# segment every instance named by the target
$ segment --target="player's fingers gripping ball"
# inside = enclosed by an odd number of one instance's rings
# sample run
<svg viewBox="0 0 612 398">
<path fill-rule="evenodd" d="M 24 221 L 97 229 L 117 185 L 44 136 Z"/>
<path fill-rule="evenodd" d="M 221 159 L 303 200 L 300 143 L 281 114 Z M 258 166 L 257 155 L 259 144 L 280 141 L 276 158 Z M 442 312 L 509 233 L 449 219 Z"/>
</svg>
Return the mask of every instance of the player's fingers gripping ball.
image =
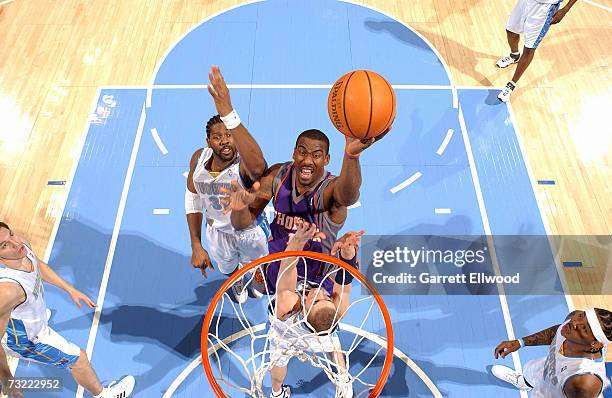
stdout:
<svg viewBox="0 0 612 398">
<path fill-rule="evenodd" d="M 396 112 L 396 97 L 393 89 L 387 80 L 375 72 L 364 70 L 356 70 L 346 74 L 336 81 L 331 90 L 328 97 L 328 114 L 335 127 L 346 136 L 361 139 L 370 139 L 378 136 L 388 131 L 394 120 Z"/>
</svg>

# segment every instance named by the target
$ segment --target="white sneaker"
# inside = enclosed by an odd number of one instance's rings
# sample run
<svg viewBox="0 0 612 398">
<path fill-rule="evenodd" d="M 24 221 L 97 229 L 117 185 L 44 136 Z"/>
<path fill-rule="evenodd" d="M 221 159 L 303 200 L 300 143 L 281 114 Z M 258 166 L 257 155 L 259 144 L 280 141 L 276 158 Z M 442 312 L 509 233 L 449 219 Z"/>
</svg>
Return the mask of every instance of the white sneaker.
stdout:
<svg viewBox="0 0 612 398">
<path fill-rule="evenodd" d="M 503 102 L 507 102 L 510 98 L 510 96 L 516 87 L 515 83 L 511 81 L 509 81 L 506 86 L 502 89 L 498 96 L 498 99 Z"/>
<path fill-rule="evenodd" d="M 270 398 L 289 398 L 291 394 L 291 390 L 289 386 L 287 385 L 283 385 L 281 390 L 281 394 L 279 395 L 275 395 L 272 393 L 270 394 Z"/>
<path fill-rule="evenodd" d="M 135 384 L 135 380 L 133 376 L 127 376 L 116 382 L 110 383 L 108 387 L 104 388 L 103 394 L 101 394 L 101 397 L 108 398 L 126 398 L 130 396 L 134 388 Z"/>
<path fill-rule="evenodd" d="M 519 55 L 515 57 L 510 54 L 506 56 L 501 58 L 496 62 L 496 66 L 500 68 L 505 68 L 515 63 L 518 63 L 520 58 L 520 52 Z"/>
<path fill-rule="evenodd" d="M 508 367 L 501 365 L 494 365 L 491 370 L 492 374 L 499 379 L 512 385 L 518 389 L 526 391 L 533 389 L 527 385 L 524 378 L 522 374 Z"/>
<path fill-rule="evenodd" d="M 336 391 L 335 398 L 353 398 L 354 396 L 352 385 L 352 381 L 347 373 L 342 374 L 338 374 L 336 377 Z"/>
<path fill-rule="evenodd" d="M 247 301 L 248 297 L 248 289 L 245 289 L 243 278 L 242 278 L 236 282 L 231 288 L 235 299 L 237 303 L 242 304 L 243 304 Z"/>
<path fill-rule="evenodd" d="M 254 277 L 253 273 L 249 273 L 249 279 L 251 279 L 251 282 L 249 286 L 249 296 L 257 299 L 263 297 L 266 291 L 265 288 L 265 282 L 264 278 L 263 273 L 260 269 L 256 269 Z"/>
</svg>

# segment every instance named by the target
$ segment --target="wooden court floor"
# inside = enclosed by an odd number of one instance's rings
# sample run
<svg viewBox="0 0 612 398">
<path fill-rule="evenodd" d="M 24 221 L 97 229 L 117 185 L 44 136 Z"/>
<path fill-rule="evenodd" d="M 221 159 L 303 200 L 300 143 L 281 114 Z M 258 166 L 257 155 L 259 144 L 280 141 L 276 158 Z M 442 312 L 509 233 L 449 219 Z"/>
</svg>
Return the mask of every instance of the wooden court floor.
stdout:
<svg viewBox="0 0 612 398">
<path fill-rule="evenodd" d="M 168 48 L 188 30 L 206 17 L 244 2 L 233 0 L 108 0 L 104 1 L 66 0 L 17 0 L 0 3 L 0 183 L 1 191 L 0 218 L 30 239 L 38 253 L 44 253 L 55 221 L 59 217 L 68 193 L 64 186 L 47 186 L 48 180 L 67 180 L 79 155 L 79 147 L 93 96 L 100 85 L 149 85 L 156 66 Z M 609 122 L 612 105 L 612 11 L 612 0 L 597 0 L 599 6 L 580 0 L 559 25 L 554 26 L 538 49 L 534 60 L 512 97 L 512 104 L 535 178 L 556 181 L 556 185 L 535 185 L 536 195 L 552 233 L 561 235 L 612 234 L 612 129 Z M 495 59 L 507 52 L 504 26 L 515 0 L 369 0 L 357 2 L 380 10 L 415 28 L 435 46 L 450 66 L 454 83 L 458 86 L 504 86 L 512 72 L 494 67 Z M 573 296 L 575 307 L 597 306 L 612 308 L 612 298 L 605 296 Z M 589 269 L 565 269 L 568 280 L 578 283 L 593 277 Z M 606 265 L 594 260 L 593 268 Z"/>
</svg>

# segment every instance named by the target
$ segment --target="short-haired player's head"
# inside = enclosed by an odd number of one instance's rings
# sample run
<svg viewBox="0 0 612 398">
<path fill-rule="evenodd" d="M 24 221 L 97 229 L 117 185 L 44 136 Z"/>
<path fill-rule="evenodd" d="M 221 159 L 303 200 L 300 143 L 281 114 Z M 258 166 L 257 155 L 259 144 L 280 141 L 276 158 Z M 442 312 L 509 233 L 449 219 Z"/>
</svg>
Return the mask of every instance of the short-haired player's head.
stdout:
<svg viewBox="0 0 612 398">
<path fill-rule="evenodd" d="M 232 134 L 226 128 L 219 115 L 215 115 L 209 119 L 206 125 L 206 140 L 207 144 L 212 150 L 214 155 L 225 161 L 229 161 L 235 158 L 237 153 Z"/>
<path fill-rule="evenodd" d="M 303 132 L 297 138 L 293 155 L 293 160 L 298 181 L 302 186 L 309 187 L 318 182 L 323 176 L 325 172 L 325 168 L 329 163 L 330 159 L 329 150 L 329 139 L 321 130 L 311 129 Z"/>
<path fill-rule="evenodd" d="M 8 225 L 4 222 L 0 222 L 0 259 L 11 260 L 19 260 L 26 256 L 27 252 L 21 239 L 15 236 Z"/>
<path fill-rule="evenodd" d="M 304 299 L 304 308 L 307 315 L 307 320 L 310 325 L 317 333 L 322 332 L 330 332 L 336 325 L 339 321 L 339 316 L 336 305 L 332 299 L 323 288 L 319 289 L 311 289 L 306 295 Z"/>
<path fill-rule="evenodd" d="M 585 311 L 574 311 L 571 315 L 568 322 L 561 327 L 561 335 L 571 342 L 576 344 L 585 346 L 585 351 L 600 352 L 604 345 L 596 339 L 587 319 Z M 604 333 L 608 340 L 612 340 L 612 312 L 604 309 L 596 308 L 595 311 L 597 318 Z"/>
</svg>

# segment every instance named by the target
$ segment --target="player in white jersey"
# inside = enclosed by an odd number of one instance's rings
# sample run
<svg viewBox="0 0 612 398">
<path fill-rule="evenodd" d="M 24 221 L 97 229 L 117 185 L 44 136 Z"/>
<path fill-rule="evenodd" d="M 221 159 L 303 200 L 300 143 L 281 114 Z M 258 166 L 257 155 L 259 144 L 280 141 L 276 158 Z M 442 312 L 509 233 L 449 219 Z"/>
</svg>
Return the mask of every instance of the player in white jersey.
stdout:
<svg viewBox="0 0 612 398">
<path fill-rule="evenodd" d="M 349 309 L 352 275 L 341 268 L 335 274 L 331 291 L 327 291 L 318 275 L 300 275 L 298 271 L 300 258 L 288 258 L 281 261 L 276 284 L 276 291 L 269 317 L 270 322 L 268 339 L 271 353 L 272 398 L 289 398 L 291 390 L 289 386 L 283 384 L 287 371 L 289 360 L 303 352 L 330 353 L 332 361 L 336 366 L 336 398 L 353 398 L 352 383 L 346 369 L 346 362 L 336 330 L 339 322 Z M 318 232 L 316 225 L 297 219 L 296 224 L 297 230 L 288 243 L 286 251 L 303 250 L 308 241 L 327 239 L 323 233 Z M 354 266 L 357 260 L 357 248 L 362 232 L 349 232 L 335 242 L 330 254 L 339 253 L 342 260 Z M 307 267 L 303 267 L 303 272 L 307 272 Z"/>
<path fill-rule="evenodd" d="M 548 356 L 527 362 L 524 366 L 522 374 L 502 365 L 492 366 L 492 373 L 500 379 L 509 383 L 522 390 L 531 390 L 530 397 L 535 398 L 591 398 L 600 397 L 603 389 L 609 385 L 605 369 L 605 359 L 608 345 L 612 337 L 612 312 L 602 309 L 591 308 L 584 311 L 574 311 L 567 316 L 564 322 L 518 340 L 504 341 L 495 348 L 495 357 L 504 357 L 524 346 L 549 345 Z"/>
<path fill-rule="evenodd" d="M 210 83 L 208 87 L 218 114 L 210 119 L 206 126 L 206 140 L 208 147 L 196 150 L 192 156 L 185 195 L 185 204 L 192 249 L 192 265 L 200 270 L 206 278 L 206 268 L 212 268 L 211 256 L 222 274 L 231 275 L 238 267 L 268 254 L 267 242 L 268 232 L 267 222 L 264 216 L 259 217 L 250 227 L 240 231 L 235 231 L 231 224 L 230 215 L 224 205 L 225 191 L 234 180 L 243 187 L 250 188 L 266 169 L 266 163 L 261 150 L 257 143 L 240 120 L 232 106 L 228 88 L 218 67 L 213 66 L 209 74 Z M 233 288 L 238 302 L 244 302 L 247 298 L 247 292 L 242 288 L 242 284 L 238 282 Z M 202 225 L 204 219 L 203 210 L 205 210 L 206 230 L 206 237 L 210 254 L 203 248 L 201 239 Z"/>
<path fill-rule="evenodd" d="M 94 303 L 83 293 L 72 286 L 58 275 L 46 264 L 37 258 L 26 240 L 14 234 L 7 224 L 0 222 L 0 334 L 3 348 L 0 352 L 0 383 L 3 393 L 11 397 L 24 397 L 13 381 L 13 377 L 7 361 L 7 355 L 22 359 L 69 369 L 77 383 L 83 387 L 95 397 L 102 398 L 125 398 L 131 395 L 135 382 L 133 376 L 128 376 L 104 388 L 97 377 L 84 351 L 74 344 L 69 342 L 51 328 L 48 324 L 47 308 L 45 302 L 43 281 L 50 283 L 67 292 L 74 303 L 80 308 L 83 301 L 89 308 L 95 308 Z"/>
<path fill-rule="evenodd" d="M 561 0 L 518 0 L 508 20 L 506 28 L 507 38 L 511 53 L 499 59 L 496 64 L 499 68 L 505 68 L 517 62 L 517 67 L 512 78 L 498 95 L 498 99 L 504 102 L 508 101 L 519 80 L 533 59 L 536 49 L 548 31 L 550 25 L 559 23 L 564 17 L 577 0 L 569 0 L 566 6 L 560 9 Z M 519 50 L 520 33 L 524 33 L 524 47 L 522 56 Z"/>
</svg>

